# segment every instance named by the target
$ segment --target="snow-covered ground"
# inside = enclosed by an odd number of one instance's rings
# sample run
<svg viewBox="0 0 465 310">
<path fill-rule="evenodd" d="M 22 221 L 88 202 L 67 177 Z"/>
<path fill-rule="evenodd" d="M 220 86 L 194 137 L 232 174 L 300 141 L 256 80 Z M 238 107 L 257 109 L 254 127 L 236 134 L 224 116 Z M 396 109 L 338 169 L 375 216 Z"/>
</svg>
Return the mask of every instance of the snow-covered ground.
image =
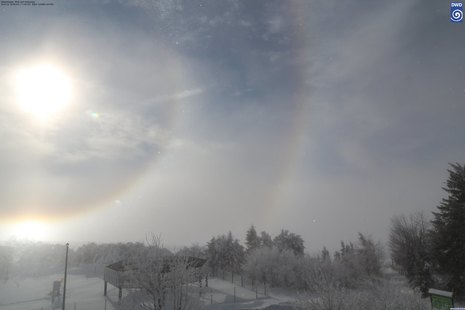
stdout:
<svg viewBox="0 0 465 310">
<path fill-rule="evenodd" d="M 249 286 L 241 287 L 240 281 L 233 282 L 216 278 L 209 278 L 209 287 L 203 287 L 199 295 L 199 286 L 195 283 L 190 285 L 189 291 L 192 298 L 197 298 L 208 310 L 213 309 L 235 310 L 244 309 L 261 309 L 275 305 L 282 305 L 278 309 L 284 309 L 283 305 L 292 304 L 299 300 L 299 294 L 292 290 L 272 288 L 267 288 L 266 297 L 262 286 L 256 291 Z M 108 284 L 108 298 L 103 297 L 103 280 L 92 272 L 92 277 L 81 274 L 72 274 L 68 275 L 66 298 L 67 302 L 66 309 L 75 310 L 117 310 L 136 309 L 134 300 L 138 299 L 137 294 L 123 289 L 123 303 L 118 302 L 118 289 Z M 6 282 L 0 282 L 0 310 L 52 310 L 50 294 L 53 282 L 62 280 L 63 274 L 55 274 L 46 276 L 21 278 L 17 277 Z M 390 280 L 409 291 L 405 279 L 395 276 Z M 61 309 L 60 303 L 56 309 Z"/>
<path fill-rule="evenodd" d="M 53 281 L 61 280 L 64 276 L 59 274 L 46 276 L 30 278 L 15 278 L 10 280 L 5 283 L 0 283 L 0 310 L 27 310 L 52 309 L 50 293 L 52 289 Z M 75 305 L 77 310 L 84 309 L 105 309 L 105 299 L 103 295 L 103 281 L 99 278 L 88 278 L 83 275 L 69 275 L 67 283 L 66 309 L 74 309 Z M 109 300 L 117 300 L 118 290 L 110 286 L 108 291 L 109 299 L 107 303 L 106 309 L 110 310 L 115 309 Z"/>
<path fill-rule="evenodd" d="M 296 298 L 290 294 L 286 294 L 284 290 L 280 291 L 274 289 L 269 291 L 265 297 L 262 290 L 259 292 L 247 287 L 242 287 L 229 281 L 216 278 L 209 279 L 209 288 L 204 288 L 203 291 L 202 300 L 207 308 L 250 309 L 260 309 L 272 305 L 297 301 Z"/>
<path fill-rule="evenodd" d="M 296 300 L 282 292 L 269 292 L 268 296 L 263 296 L 263 290 L 257 295 L 254 290 L 236 285 L 228 281 L 212 277 L 209 281 L 209 287 L 202 288 L 202 295 L 198 294 L 198 288 L 195 284 L 191 285 L 191 294 L 199 299 L 207 308 L 250 309 L 258 309 L 271 305 Z M 62 274 L 25 278 L 15 278 L 0 284 L 0 310 L 47 310 L 52 309 L 50 294 L 53 282 L 63 278 Z M 88 277 L 84 275 L 70 274 L 67 281 L 66 308 L 79 310 L 90 309 L 98 310 L 102 309 L 115 310 L 125 308 L 118 303 L 118 289 L 108 284 L 108 300 L 103 295 L 103 279 L 96 277 Z M 123 289 L 123 298 L 127 301 L 133 296 Z"/>
</svg>

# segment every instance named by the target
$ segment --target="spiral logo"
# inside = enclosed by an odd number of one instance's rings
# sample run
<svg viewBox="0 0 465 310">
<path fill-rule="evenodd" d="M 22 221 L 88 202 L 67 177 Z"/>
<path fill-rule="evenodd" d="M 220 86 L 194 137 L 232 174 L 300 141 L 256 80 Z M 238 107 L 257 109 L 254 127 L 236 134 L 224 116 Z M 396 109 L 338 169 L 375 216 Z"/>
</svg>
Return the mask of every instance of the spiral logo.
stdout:
<svg viewBox="0 0 465 310">
<path fill-rule="evenodd" d="M 456 9 L 451 12 L 451 21 L 456 22 L 461 22 L 463 18 L 463 11 L 460 9 Z"/>
</svg>

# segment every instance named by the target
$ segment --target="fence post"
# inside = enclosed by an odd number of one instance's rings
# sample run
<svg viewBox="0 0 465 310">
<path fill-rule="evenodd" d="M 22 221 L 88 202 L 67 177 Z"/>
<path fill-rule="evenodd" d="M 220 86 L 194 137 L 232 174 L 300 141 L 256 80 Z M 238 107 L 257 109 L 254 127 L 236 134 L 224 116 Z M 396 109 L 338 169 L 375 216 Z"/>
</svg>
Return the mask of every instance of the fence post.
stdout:
<svg viewBox="0 0 465 310">
<path fill-rule="evenodd" d="M 234 304 L 236 301 L 236 288 L 234 285 Z"/>
<path fill-rule="evenodd" d="M 255 289 L 256 295 L 256 299 L 258 299 L 258 286 L 256 286 Z"/>
</svg>

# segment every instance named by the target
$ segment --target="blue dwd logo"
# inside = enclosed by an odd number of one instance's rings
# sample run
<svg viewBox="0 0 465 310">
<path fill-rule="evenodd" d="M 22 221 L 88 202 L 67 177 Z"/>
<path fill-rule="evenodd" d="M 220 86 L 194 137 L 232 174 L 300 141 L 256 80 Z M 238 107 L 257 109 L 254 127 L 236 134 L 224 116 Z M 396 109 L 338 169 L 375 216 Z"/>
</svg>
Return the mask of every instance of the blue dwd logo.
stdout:
<svg viewBox="0 0 465 310">
<path fill-rule="evenodd" d="M 451 13 L 450 20 L 455 23 L 462 22 L 463 18 L 463 6 L 461 2 L 452 2 L 451 5 Z"/>
</svg>

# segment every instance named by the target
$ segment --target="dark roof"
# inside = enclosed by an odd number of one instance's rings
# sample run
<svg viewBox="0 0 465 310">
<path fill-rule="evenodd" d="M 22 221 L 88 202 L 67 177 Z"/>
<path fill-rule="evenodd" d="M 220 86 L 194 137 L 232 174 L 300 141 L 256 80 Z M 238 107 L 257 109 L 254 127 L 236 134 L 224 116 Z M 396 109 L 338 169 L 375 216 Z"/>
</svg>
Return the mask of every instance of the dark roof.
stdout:
<svg viewBox="0 0 465 310">
<path fill-rule="evenodd" d="M 162 272 L 170 272 L 171 266 L 176 260 L 180 260 L 184 259 L 187 264 L 187 268 L 201 268 L 206 263 L 206 259 L 199 258 L 190 256 L 165 256 L 157 259 L 162 260 L 164 265 Z M 122 261 L 115 262 L 105 267 L 119 272 L 123 272 L 129 270 L 133 270 L 137 268 L 135 262 L 130 260 L 124 260 L 126 261 L 120 260 Z"/>
<path fill-rule="evenodd" d="M 105 267 L 116 271 L 125 271 L 125 266 L 122 260 L 111 264 Z"/>
</svg>

